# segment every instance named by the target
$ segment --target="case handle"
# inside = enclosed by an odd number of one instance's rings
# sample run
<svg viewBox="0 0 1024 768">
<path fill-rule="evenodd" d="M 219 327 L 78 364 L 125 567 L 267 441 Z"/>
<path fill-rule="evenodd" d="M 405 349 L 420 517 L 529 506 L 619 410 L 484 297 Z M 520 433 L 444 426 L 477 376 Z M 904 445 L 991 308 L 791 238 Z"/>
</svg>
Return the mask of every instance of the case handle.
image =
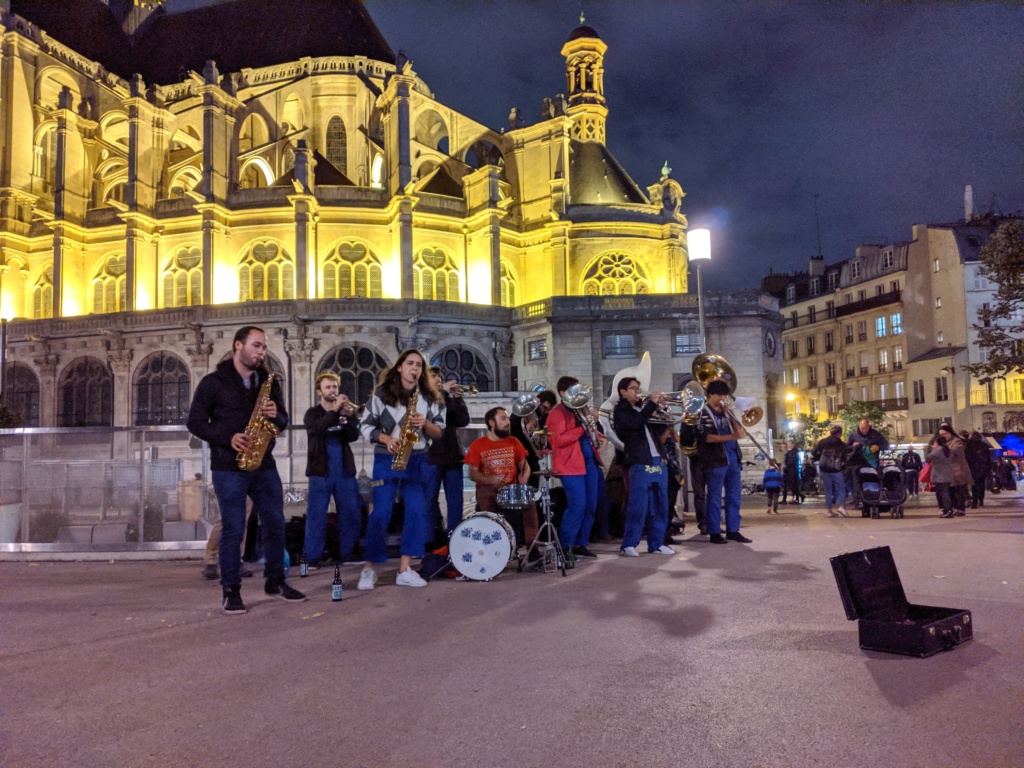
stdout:
<svg viewBox="0 0 1024 768">
<path fill-rule="evenodd" d="M 940 634 L 939 640 L 944 650 L 948 650 L 962 643 L 963 641 L 963 632 L 961 626 L 956 625 L 949 629 L 943 630 Z"/>
</svg>

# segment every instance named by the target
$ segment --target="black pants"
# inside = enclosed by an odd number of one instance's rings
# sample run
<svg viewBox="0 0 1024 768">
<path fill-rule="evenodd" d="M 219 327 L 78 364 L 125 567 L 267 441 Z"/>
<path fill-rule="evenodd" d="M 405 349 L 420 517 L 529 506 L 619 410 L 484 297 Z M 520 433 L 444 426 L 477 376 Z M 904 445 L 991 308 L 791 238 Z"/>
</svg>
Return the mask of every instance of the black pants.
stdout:
<svg viewBox="0 0 1024 768">
<path fill-rule="evenodd" d="M 707 525 L 706 510 L 706 480 L 704 471 L 699 464 L 696 456 L 690 456 L 689 461 L 690 476 L 694 500 L 694 510 L 698 526 L 701 531 L 706 530 Z"/>
<path fill-rule="evenodd" d="M 983 506 L 986 488 L 986 479 L 983 477 L 975 481 L 972 487 L 972 508 L 978 506 Z"/>
</svg>

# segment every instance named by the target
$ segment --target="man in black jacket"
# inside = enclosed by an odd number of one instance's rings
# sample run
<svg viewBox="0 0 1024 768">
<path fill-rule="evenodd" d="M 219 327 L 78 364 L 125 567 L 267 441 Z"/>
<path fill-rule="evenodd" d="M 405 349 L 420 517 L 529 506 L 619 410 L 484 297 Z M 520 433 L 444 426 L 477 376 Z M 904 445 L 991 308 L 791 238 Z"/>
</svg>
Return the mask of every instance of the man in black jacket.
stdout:
<svg viewBox="0 0 1024 768">
<path fill-rule="evenodd" d="M 854 505 L 862 505 L 861 488 L 858 471 L 859 467 L 868 466 L 879 467 L 879 454 L 889 449 L 889 444 L 886 438 L 877 430 L 872 427 L 870 420 L 864 418 L 859 421 L 858 428 L 849 435 L 846 442 L 849 447 L 855 448 L 851 461 L 851 466 L 849 470 L 850 489 Z M 869 516 L 869 512 L 862 508 L 862 516 Z"/>
<path fill-rule="evenodd" d="M 359 534 L 360 520 L 360 504 L 355 463 L 350 444 L 358 439 L 360 435 L 354 407 L 345 394 L 339 392 L 340 378 L 333 372 L 327 371 L 319 374 L 315 381 L 315 388 L 320 402 L 305 412 L 304 423 L 308 435 L 306 474 L 309 480 L 304 548 L 311 568 L 320 568 L 324 563 L 325 538 L 328 507 L 333 496 L 337 516 L 341 561 L 350 558 Z"/>
<path fill-rule="evenodd" d="M 636 557 L 640 555 L 636 548 L 640 542 L 645 521 L 649 522 L 647 542 L 648 552 L 667 555 L 675 554 L 665 543 L 665 534 L 668 522 L 668 473 L 655 442 L 660 437 L 661 427 L 656 437 L 652 432 L 651 417 L 666 398 L 663 392 L 652 392 L 641 407 L 639 380 L 632 377 L 624 377 L 617 384 L 619 400 L 614 409 L 612 422 L 616 433 L 623 444 L 624 464 L 627 468 L 629 480 L 629 492 L 625 528 L 620 552 L 625 556 Z"/>
<path fill-rule="evenodd" d="M 740 532 L 741 519 L 740 510 L 742 452 L 737 441 L 747 435 L 744 429 L 730 417 L 724 406 L 725 399 L 730 393 L 728 384 L 719 378 L 707 383 L 707 403 L 701 412 L 698 424 L 698 461 L 704 469 L 707 485 L 706 505 L 707 527 L 710 543 L 721 544 L 731 541 L 742 543 L 752 542 Z M 723 495 L 726 521 L 726 535 L 722 537 L 721 526 Z"/>
<path fill-rule="evenodd" d="M 433 474 L 427 490 L 430 507 L 430 517 L 435 528 L 439 528 L 441 516 L 439 501 L 440 488 L 444 487 L 447 511 L 444 529 L 449 535 L 463 518 L 463 461 L 464 453 L 456 430 L 468 425 L 470 420 L 467 407 L 458 384 L 455 380 L 442 383 L 441 368 L 433 365 L 429 371 L 434 384 L 443 394 L 446 410 L 446 425 L 441 438 L 432 442 L 427 455 L 429 465 Z"/>
<path fill-rule="evenodd" d="M 275 441 L 271 439 L 258 468 L 244 471 L 238 466 L 237 454 L 253 447 L 245 433 L 268 373 L 264 366 L 268 343 L 264 331 L 254 326 L 244 326 L 233 338 L 233 358 L 219 364 L 215 371 L 202 379 L 193 397 L 188 418 L 188 430 L 210 445 L 212 478 L 223 525 L 219 557 L 224 613 L 241 615 L 247 611 L 240 595 L 241 542 L 245 523 L 245 499 L 251 497 L 262 527 L 265 558 L 265 593 L 289 601 L 303 601 L 306 596 L 286 584 L 284 577 L 284 539 L 283 488 L 272 453 Z M 270 395 L 260 414 L 280 430 L 287 426 L 288 419 L 279 382 L 275 377 L 270 388 Z"/>
</svg>

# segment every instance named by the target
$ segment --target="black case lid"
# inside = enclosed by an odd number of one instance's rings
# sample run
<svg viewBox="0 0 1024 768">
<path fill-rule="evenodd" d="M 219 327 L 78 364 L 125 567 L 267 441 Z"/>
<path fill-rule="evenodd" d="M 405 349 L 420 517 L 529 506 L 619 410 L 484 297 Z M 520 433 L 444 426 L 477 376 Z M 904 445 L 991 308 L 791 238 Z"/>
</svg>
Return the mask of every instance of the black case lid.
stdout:
<svg viewBox="0 0 1024 768">
<path fill-rule="evenodd" d="M 890 548 L 886 546 L 836 556 L 830 559 L 844 608 L 848 619 L 898 617 L 907 613 L 908 603 Z"/>
</svg>

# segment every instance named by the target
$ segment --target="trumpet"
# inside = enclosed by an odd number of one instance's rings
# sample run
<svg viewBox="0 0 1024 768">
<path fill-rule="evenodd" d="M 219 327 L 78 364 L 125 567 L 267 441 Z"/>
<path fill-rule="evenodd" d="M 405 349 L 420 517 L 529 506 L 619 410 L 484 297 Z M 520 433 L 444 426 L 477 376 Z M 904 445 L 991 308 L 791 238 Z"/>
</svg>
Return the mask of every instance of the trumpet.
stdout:
<svg viewBox="0 0 1024 768">
<path fill-rule="evenodd" d="M 451 393 L 460 395 L 461 396 L 476 396 L 478 393 L 478 387 L 474 384 L 464 386 L 462 385 L 457 385 L 451 389 Z"/>
</svg>

